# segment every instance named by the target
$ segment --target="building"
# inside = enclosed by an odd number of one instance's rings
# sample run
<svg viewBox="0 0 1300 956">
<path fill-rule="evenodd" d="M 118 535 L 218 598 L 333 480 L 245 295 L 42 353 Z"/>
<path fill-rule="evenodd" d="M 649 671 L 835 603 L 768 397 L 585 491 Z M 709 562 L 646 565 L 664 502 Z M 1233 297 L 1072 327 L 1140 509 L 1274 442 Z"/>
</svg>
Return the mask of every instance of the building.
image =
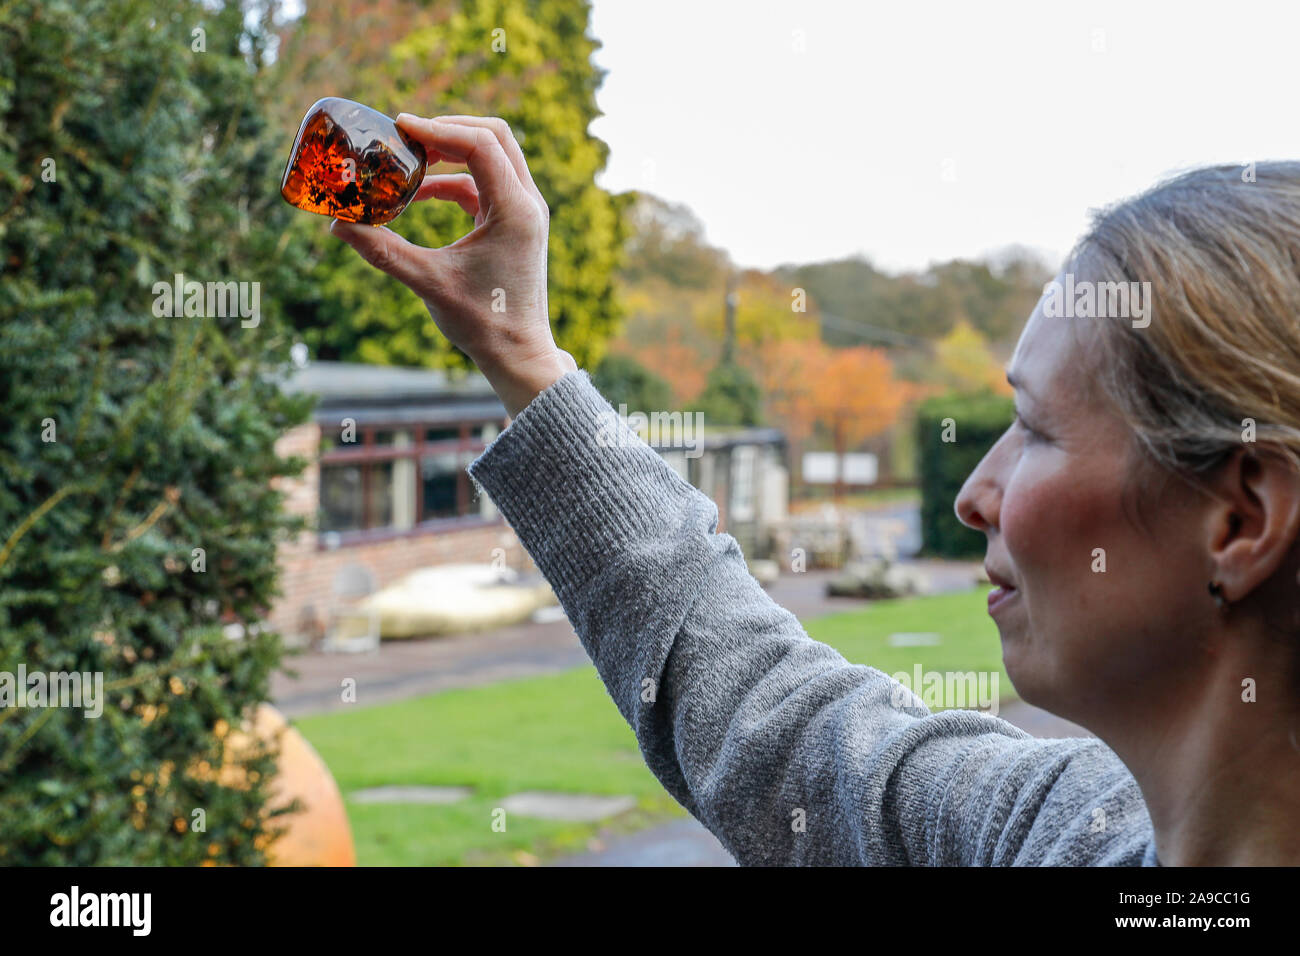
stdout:
<svg viewBox="0 0 1300 956">
<path fill-rule="evenodd" d="M 276 448 L 282 456 L 301 455 L 309 462 L 300 477 L 282 482 L 288 511 L 308 518 L 312 529 L 280 547 L 281 597 L 268 617 L 290 643 L 302 643 L 323 633 L 346 579 L 360 577 L 380 589 L 418 568 L 451 563 L 503 563 L 518 570 L 532 570 L 531 560 L 486 495 L 477 495 L 465 468 L 507 424 L 505 409 L 480 374 L 315 361 L 294 372 L 285 387 L 288 391 L 314 394 L 318 401 L 311 421 L 284 434 Z M 670 440 L 652 442 L 673 468 L 719 503 L 720 529 L 734 534 L 749 556 L 764 556 L 767 523 L 786 517 L 788 486 L 784 437 L 773 429 L 744 429 L 706 434 L 690 448 Z"/>
<path fill-rule="evenodd" d="M 783 433 L 773 428 L 740 428 L 706 431 L 697 449 L 683 449 L 680 443 L 652 441 L 652 445 L 675 471 L 714 500 L 719 512 L 719 529 L 734 536 L 748 558 L 768 558 L 771 546 L 768 533 L 771 526 L 787 517 L 789 500 L 788 451 Z"/>
</svg>

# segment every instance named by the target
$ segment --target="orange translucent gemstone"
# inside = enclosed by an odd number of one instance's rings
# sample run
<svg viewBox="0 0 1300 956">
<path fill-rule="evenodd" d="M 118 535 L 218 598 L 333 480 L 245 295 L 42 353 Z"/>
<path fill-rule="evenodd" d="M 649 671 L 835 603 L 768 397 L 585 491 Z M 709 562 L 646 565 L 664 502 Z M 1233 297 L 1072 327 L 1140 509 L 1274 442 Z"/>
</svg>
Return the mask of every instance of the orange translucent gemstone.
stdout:
<svg viewBox="0 0 1300 956">
<path fill-rule="evenodd" d="M 376 225 L 391 221 L 412 201 L 423 179 L 427 162 L 424 147 L 401 131 L 392 119 L 367 106 L 343 98 L 329 97 L 317 101 L 304 116 L 283 177 L 281 191 L 284 199 L 297 208 L 348 221 Z"/>
</svg>

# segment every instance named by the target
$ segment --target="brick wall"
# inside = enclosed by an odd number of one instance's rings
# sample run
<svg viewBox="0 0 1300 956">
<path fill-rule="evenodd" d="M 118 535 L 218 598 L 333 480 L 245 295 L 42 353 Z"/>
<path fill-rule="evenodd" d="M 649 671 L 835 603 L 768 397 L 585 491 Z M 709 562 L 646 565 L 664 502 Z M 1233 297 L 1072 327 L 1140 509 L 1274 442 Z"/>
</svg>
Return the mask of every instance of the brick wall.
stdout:
<svg viewBox="0 0 1300 956">
<path fill-rule="evenodd" d="M 481 525 L 442 532 L 418 532 L 377 542 L 342 546 L 331 550 L 320 550 L 316 533 L 307 532 L 279 547 L 280 587 L 282 594 L 267 617 L 271 626 L 282 634 L 288 644 L 300 644 L 321 633 L 329 608 L 334 602 L 334 580 L 339 571 L 349 564 L 360 564 L 370 570 L 379 589 L 385 587 L 418 568 L 453 563 L 491 563 L 495 548 L 503 548 L 507 565 L 520 572 L 534 570 L 534 566 L 508 525 L 498 519 Z M 276 445 L 280 456 L 302 455 L 311 461 L 298 478 L 280 480 L 279 487 L 286 493 L 285 510 L 315 520 L 319 502 L 319 467 L 316 461 L 320 439 L 320 427 L 309 422 L 286 433 Z"/>
</svg>

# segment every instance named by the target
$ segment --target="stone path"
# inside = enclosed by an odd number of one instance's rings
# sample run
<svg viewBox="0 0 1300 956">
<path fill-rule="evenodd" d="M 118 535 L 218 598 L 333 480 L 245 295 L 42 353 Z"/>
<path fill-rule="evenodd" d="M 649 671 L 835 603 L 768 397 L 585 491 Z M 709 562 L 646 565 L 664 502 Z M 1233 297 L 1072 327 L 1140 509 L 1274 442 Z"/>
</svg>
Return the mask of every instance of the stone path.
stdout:
<svg viewBox="0 0 1300 956">
<path fill-rule="evenodd" d="M 363 705 L 390 702 L 449 689 L 484 685 L 512 679 L 564 671 L 591 663 L 568 622 L 563 619 L 544 623 L 526 623 L 492 631 L 422 639 L 384 642 L 376 653 L 345 655 L 307 652 L 287 658 L 285 666 L 299 673 L 294 677 L 282 671 L 272 677 L 272 696 L 276 707 L 291 718 L 351 706 L 343 702 L 341 690 L 343 678 L 356 680 L 357 702 Z"/>
</svg>

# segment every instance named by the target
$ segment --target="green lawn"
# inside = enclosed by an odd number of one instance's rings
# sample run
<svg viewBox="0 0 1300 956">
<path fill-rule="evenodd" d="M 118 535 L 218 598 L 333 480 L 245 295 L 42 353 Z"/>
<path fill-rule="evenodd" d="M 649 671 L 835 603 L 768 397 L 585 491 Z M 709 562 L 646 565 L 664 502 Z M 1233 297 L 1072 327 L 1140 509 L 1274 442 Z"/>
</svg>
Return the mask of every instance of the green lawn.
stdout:
<svg viewBox="0 0 1300 956">
<path fill-rule="evenodd" d="M 473 787 L 475 796 L 451 805 L 347 805 L 361 865 L 397 865 L 527 863 L 582 849 L 600 829 L 621 832 L 684 813 L 643 764 L 633 735 L 590 666 L 563 673 L 432 695 L 402 702 L 302 718 L 293 722 L 324 757 L 345 795 L 360 788 L 382 785 L 461 785 Z M 861 610 L 805 621 L 810 635 L 836 647 L 852 662 L 871 664 L 889 673 L 909 671 L 917 661 L 927 670 L 1002 670 L 996 630 L 984 611 L 984 589 L 967 593 L 878 603 Z M 505 833 L 492 830 L 492 811 L 507 794 L 533 789 L 637 796 L 639 807 L 606 826 L 555 823 L 508 815 Z M 887 647 L 888 634 L 902 632 L 941 632 L 940 647 Z M 1003 672 L 999 684 L 1004 697 L 1012 692 Z"/>
<path fill-rule="evenodd" d="M 1015 696 L 1002 664 L 1000 642 L 996 626 L 987 613 L 986 586 L 968 592 L 873 603 L 861 610 L 825 616 L 803 622 L 810 636 L 836 648 L 851 662 L 871 665 L 889 674 L 904 671 L 911 674 L 917 662 L 927 671 L 987 671 L 999 674 L 999 688 L 1004 700 Z M 941 635 L 941 643 L 936 646 L 893 647 L 888 644 L 889 635 L 896 633 L 933 633 Z"/>
</svg>

